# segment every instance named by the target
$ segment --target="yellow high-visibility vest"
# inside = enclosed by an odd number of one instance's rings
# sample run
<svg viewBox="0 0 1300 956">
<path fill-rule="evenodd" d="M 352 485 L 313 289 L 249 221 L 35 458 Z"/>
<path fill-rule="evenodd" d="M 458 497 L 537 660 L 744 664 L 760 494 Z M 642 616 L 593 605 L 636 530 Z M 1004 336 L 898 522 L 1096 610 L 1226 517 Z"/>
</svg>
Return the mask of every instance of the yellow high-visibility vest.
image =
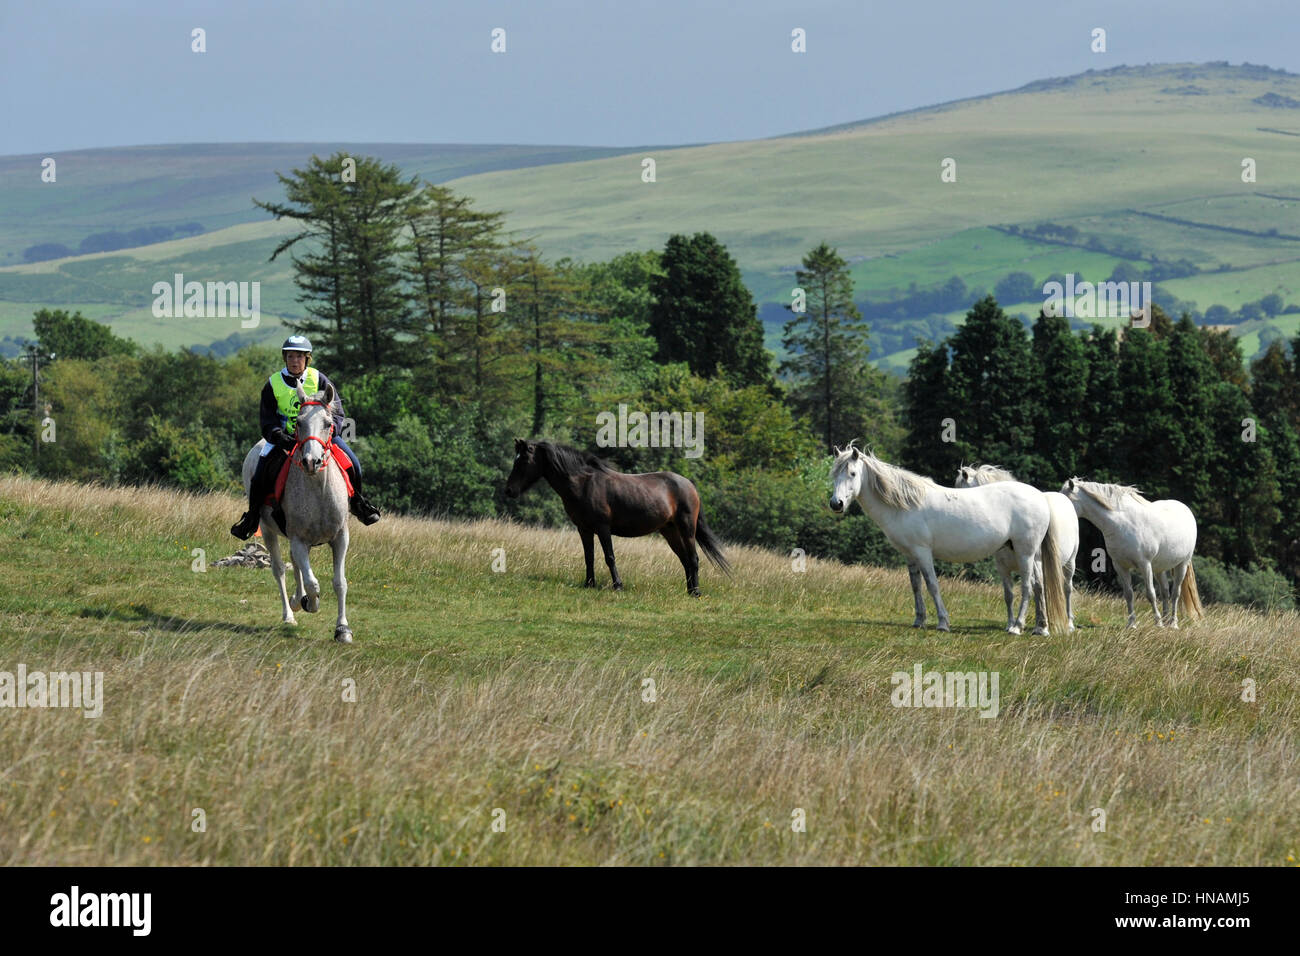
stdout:
<svg viewBox="0 0 1300 956">
<path fill-rule="evenodd" d="M 298 413 L 301 402 L 297 389 L 286 384 L 281 373 L 277 371 L 270 379 L 283 429 L 290 435 L 295 434 Z M 317 393 L 319 377 L 316 369 L 308 366 L 302 380 L 302 389 L 309 397 Z"/>
</svg>

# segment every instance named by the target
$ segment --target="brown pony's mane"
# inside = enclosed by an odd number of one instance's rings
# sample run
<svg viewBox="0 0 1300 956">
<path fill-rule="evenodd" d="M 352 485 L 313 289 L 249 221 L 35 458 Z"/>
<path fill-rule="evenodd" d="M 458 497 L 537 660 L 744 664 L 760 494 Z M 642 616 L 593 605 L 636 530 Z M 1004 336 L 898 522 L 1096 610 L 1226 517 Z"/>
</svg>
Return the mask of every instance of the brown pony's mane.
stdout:
<svg viewBox="0 0 1300 956">
<path fill-rule="evenodd" d="M 535 446 L 543 452 L 545 460 L 558 472 L 566 475 L 579 474 L 585 471 L 599 471 L 607 473 L 619 473 L 606 462 L 594 454 L 581 451 L 570 446 L 550 442 L 540 441 Z"/>
</svg>

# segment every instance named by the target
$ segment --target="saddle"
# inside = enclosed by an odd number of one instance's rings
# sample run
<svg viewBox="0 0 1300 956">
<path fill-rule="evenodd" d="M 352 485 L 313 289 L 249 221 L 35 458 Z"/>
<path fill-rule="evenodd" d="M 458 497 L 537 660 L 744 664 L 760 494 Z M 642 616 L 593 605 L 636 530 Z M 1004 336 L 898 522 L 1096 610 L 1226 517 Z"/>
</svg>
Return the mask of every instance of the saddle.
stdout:
<svg viewBox="0 0 1300 956">
<path fill-rule="evenodd" d="M 277 475 L 273 490 L 266 495 L 263 505 L 272 508 L 273 516 L 282 533 L 287 534 L 281 505 L 285 486 L 290 469 L 294 463 L 294 451 L 287 456 Z M 322 467 L 329 467 L 331 462 L 338 466 L 343 478 L 347 495 L 350 499 L 355 492 L 348 473 L 351 468 L 351 462 L 346 455 L 339 454 L 332 441 L 326 448 Z"/>
</svg>

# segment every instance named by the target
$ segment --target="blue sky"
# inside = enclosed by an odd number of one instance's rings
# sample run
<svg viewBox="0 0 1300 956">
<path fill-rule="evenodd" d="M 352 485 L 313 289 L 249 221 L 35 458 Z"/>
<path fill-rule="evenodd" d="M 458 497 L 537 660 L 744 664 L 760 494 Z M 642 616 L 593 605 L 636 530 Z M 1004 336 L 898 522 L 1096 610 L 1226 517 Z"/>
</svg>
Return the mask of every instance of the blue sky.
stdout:
<svg viewBox="0 0 1300 956">
<path fill-rule="evenodd" d="M 681 0 L 570 2 L 539 0 L 313 2 L 27 2 L 0 0 L 0 154 L 44 153 L 77 148 L 163 143 L 251 141 L 525 143 L 623 146 L 748 139 L 825 126 L 1018 86 L 1031 80 L 1126 64 L 1211 60 L 1246 61 L 1300 72 L 1300 5 L 1293 0 L 1065 2 L 1061 0 L 1007 0 L 1003 2 L 720 2 Z M 1099 25 L 1108 31 L 1108 53 L 1089 51 L 1090 31 Z M 808 53 L 790 53 L 790 30 L 806 29 Z M 507 30 L 504 56 L 488 50 L 494 26 Z M 206 29 L 207 53 L 190 52 L 190 30 Z"/>
</svg>

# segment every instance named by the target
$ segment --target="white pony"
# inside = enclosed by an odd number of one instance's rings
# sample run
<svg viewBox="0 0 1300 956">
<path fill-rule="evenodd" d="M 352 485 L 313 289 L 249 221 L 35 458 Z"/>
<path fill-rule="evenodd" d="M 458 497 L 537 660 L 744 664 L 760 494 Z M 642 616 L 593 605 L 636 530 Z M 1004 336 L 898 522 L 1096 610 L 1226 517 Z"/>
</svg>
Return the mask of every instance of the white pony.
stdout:
<svg viewBox="0 0 1300 956">
<path fill-rule="evenodd" d="M 1078 519 L 1070 500 L 1058 492 L 1043 492 L 1049 504 L 1052 526 L 1055 530 L 1061 553 L 1064 591 L 1068 621 L 1067 631 L 1073 631 L 1075 627 L 1072 606 L 1072 580 L 1075 572 L 1079 542 Z M 957 488 L 970 487 L 1002 481 L 1016 481 L 1014 475 L 1006 470 L 989 464 L 976 467 L 968 466 L 960 467 L 955 483 Z M 1010 547 L 1004 546 L 995 553 L 995 561 L 1001 577 L 1008 617 L 1008 627 L 1015 621 L 1012 615 L 1013 591 L 1010 576 L 1017 566 L 1017 560 Z"/>
<path fill-rule="evenodd" d="M 262 506 L 260 528 L 270 557 L 272 570 L 282 601 L 282 621 L 295 624 L 294 610 L 316 613 L 319 607 L 320 584 L 309 563 L 311 547 L 329 543 L 333 554 L 333 585 L 339 605 L 334 640 L 350 645 L 354 635 L 347 621 L 345 562 L 349 543 L 348 500 L 345 480 L 338 464 L 330 460 L 342 454 L 332 445 L 334 392 L 332 386 L 310 398 L 299 385 L 300 409 L 294 438 L 298 439 L 285 483 L 283 507 L 296 580 L 296 593 L 291 599 L 287 594 L 284 565 L 279 544 L 280 533 L 269 507 Z M 243 482 L 246 495 L 265 440 L 260 440 L 248 453 L 243 465 Z"/>
<path fill-rule="evenodd" d="M 930 479 L 884 462 L 850 445 L 837 453 L 831 474 L 833 489 L 829 507 L 842 514 L 855 497 L 906 558 L 915 602 L 914 627 L 924 627 L 926 611 L 921 582 L 923 577 L 937 609 L 939 631 L 950 631 L 948 614 L 940 596 L 933 560 L 972 562 L 988 557 L 1010 541 L 1022 576 L 1022 597 L 1018 619 L 1009 624 L 1007 631 L 1017 635 L 1023 630 L 1032 585 L 1036 608 L 1035 634 L 1047 635 L 1051 626 L 1064 627 L 1068 620 L 1063 592 L 1059 543 L 1051 531 L 1049 504 L 1040 491 L 1020 482 L 1001 482 L 973 488 L 947 490 Z M 1032 573 L 1040 554 L 1045 573 L 1041 576 Z"/>
<path fill-rule="evenodd" d="M 1131 486 L 1085 481 L 1075 477 L 1065 483 L 1061 491 L 1071 502 L 1077 514 L 1101 530 L 1110 559 L 1116 569 L 1128 606 L 1130 628 L 1137 627 L 1131 573 L 1136 570 L 1142 574 L 1157 626 L 1164 626 L 1158 605 L 1154 580 L 1160 580 L 1165 614 L 1173 628 L 1178 628 L 1178 608 L 1180 600 L 1188 614 L 1197 617 L 1204 616 L 1191 563 L 1197 536 L 1196 521 L 1191 511 L 1181 502 L 1170 499 L 1151 502 Z"/>
</svg>

